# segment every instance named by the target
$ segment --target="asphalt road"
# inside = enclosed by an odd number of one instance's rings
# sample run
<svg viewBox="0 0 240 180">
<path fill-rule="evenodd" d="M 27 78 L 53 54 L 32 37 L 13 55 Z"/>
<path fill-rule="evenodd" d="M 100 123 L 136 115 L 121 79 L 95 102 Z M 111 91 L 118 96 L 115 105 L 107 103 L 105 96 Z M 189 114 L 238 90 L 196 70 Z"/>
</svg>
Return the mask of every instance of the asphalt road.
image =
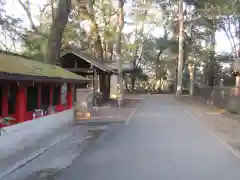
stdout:
<svg viewBox="0 0 240 180">
<path fill-rule="evenodd" d="M 88 133 L 86 128 L 79 126 L 71 127 L 71 126 L 64 129 L 59 129 L 59 134 L 53 134 L 52 137 L 50 135 L 45 138 L 54 139 L 55 143 L 57 139 L 60 140 L 57 144 L 52 147 L 48 149 L 42 154 L 33 159 L 29 158 L 29 162 L 25 164 L 21 165 L 13 170 L 9 173 L 3 172 L 0 171 L 0 175 L 1 173 L 5 174 L 3 178 L 0 177 L 1 180 L 54 180 L 49 178 L 44 178 L 50 176 L 54 174 L 62 169 L 64 169 L 69 166 L 80 153 L 83 148 L 83 143 Z M 37 147 L 41 147 L 45 143 L 38 143 L 41 141 L 37 141 Z M 0 165 L 3 164 L 4 166 L 4 161 L 0 160 Z M 15 159 L 8 158 L 12 161 Z"/>
<path fill-rule="evenodd" d="M 77 158 L 71 166 L 60 173 L 56 178 L 58 180 L 150 180 L 240 180 L 240 160 L 235 156 L 209 133 L 205 129 L 202 125 L 195 121 L 186 113 L 187 107 L 177 102 L 170 95 L 154 95 L 144 100 L 143 99 L 140 107 L 127 125 L 118 125 L 108 128 L 104 134 L 91 146 L 83 152 L 81 156 Z"/>
</svg>

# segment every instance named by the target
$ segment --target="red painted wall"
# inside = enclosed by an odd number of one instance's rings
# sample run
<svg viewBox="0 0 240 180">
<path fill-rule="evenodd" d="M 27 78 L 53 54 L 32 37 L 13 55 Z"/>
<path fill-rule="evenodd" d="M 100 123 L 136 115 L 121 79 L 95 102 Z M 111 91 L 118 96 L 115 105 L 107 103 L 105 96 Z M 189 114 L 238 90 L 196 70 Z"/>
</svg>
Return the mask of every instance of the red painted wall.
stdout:
<svg viewBox="0 0 240 180">
<path fill-rule="evenodd" d="M 27 112 L 27 88 L 28 84 L 20 83 L 19 84 L 17 92 L 16 109 L 16 114 L 8 114 L 8 101 L 9 85 L 7 84 L 4 86 L 3 91 L 3 95 L 2 102 L 1 101 L 0 103 L 2 103 L 2 118 L 3 117 L 9 116 L 15 118 L 17 122 L 14 123 L 19 123 L 33 119 L 33 112 Z M 59 93 L 60 103 L 60 104 L 56 106 L 55 105 L 56 112 L 60 112 L 66 110 L 70 108 L 72 108 L 73 101 L 72 92 L 72 84 L 68 84 L 67 99 L 67 105 L 62 105 L 61 102 L 61 96 Z M 36 84 L 38 87 L 38 108 L 42 107 L 41 106 L 41 84 Z M 53 85 L 51 85 L 50 92 L 50 104 L 52 104 L 53 100 Z M 7 125 L 0 124 L 0 127 L 4 127 Z"/>
</svg>

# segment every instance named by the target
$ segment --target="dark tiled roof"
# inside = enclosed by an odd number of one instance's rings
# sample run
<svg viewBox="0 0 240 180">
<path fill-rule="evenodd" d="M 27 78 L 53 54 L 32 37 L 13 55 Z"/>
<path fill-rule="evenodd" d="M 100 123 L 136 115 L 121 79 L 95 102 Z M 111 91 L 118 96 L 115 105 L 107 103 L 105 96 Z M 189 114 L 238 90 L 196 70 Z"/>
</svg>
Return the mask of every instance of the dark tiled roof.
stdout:
<svg viewBox="0 0 240 180">
<path fill-rule="evenodd" d="M 82 59 L 86 61 L 96 67 L 102 70 L 103 71 L 109 72 L 113 72 L 113 68 L 110 67 L 105 65 L 96 59 L 94 58 L 90 55 L 86 53 L 76 51 L 72 50 L 67 50 L 63 52 L 62 51 L 61 57 L 66 55 L 69 54 L 73 54 Z"/>
<path fill-rule="evenodd" d="M 117 71 L 118 67 L 117 69 L 117 62 L 115 61 L 105 61 L 103 64 L 108 67 L 113 69 L 113 70 Z M 132 64 L 128 62 L 129 63 L 124 63 L 122 64 L 122 68 L 123 72 L 128 71 L 132 71 L 134 69 L 133 64 Z"/>
</svg>

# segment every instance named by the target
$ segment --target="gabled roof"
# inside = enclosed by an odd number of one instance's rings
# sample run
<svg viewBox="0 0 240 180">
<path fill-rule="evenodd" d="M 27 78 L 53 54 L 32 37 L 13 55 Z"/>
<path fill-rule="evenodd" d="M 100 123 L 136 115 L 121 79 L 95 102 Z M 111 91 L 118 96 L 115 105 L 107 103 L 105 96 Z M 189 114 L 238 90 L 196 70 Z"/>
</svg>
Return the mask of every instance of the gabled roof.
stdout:
<svg viewBox="0 0 240 180">
<path fill-rule="evenodd" d="M 133 70 L 134 68 L 133 64 L 130 62 L 123 62 L 122 64 L 122 68 L 123 72 L 128 72 Z M 115 70 L 116 73 L 118 68 L 116 67 L 118 66 L 116 61 L 104 61 L 104 62 L 103 64 L 108 67 L 114 70 Z"/>
<path fill-rule="evenodd" d="M 68 54 L 73 54 L 82 59 L 91 64 L 97 68 L 101 69 L 102 71 L 109 72 L 113 72 L 113 69 L 112 68 L 107 66 L 100 62 L 96 59 L 85 53 L 77 51 L 71 50 L 67 50 L 61 53 L 61 57 L 62 57 Z"/>
<path fill-rule="evenodd" d="M 21 79 L 36 81 L 34 80 L 49 81 L 64 81 L 68 82 L 73 81 L 78 83 L 83 81 L 87 81 L 88 79 L 82 76 L 75 74 L 64 69 L 58 66 L 39 62 L 17 54 L 12 53 L 0 52 L 0 78 L 5 78 L 15 80 L 23 80 Z"/>
</svg>

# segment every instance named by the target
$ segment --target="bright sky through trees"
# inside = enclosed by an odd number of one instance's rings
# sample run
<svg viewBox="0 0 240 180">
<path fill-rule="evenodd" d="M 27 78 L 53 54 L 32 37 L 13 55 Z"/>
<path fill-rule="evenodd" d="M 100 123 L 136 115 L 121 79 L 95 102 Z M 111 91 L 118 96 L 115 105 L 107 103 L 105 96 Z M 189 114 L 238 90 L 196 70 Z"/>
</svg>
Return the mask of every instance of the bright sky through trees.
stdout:
<svg viewBox="0 0 240 180">
<path fill-rule="evenodd" d="M 25 12 L 24 11 L 20 5 L 19 6 L 18 0 L 8 0 L 7 2 L 6 9 L 9 14 L 14 16 L 15 17 L 19 17 L 24 21 L 22 26 L 29 27 L 29 22 Z M 223 33 L 225 32 L 217 32 L 216 35 L 216 42 L 217 40 L 216 51 L 219 52 L 231 52 L 231 47 L 225 34 Z M 39 14 L 39 6 L 41 6 L 46 3 L 47 0 L 31 0 L 31 4 L 32 14 L 36 16 Z M 146 25 L 145 28 L 145 32 L 149 32 L 150 28 L 151 30 L 151 34 L 157 37 L 161 36 L 163 34 L 162 29 L 157 27 L 153 25 Z M 135 26 L 131 25 L 125 25 L 123 31 L 123 32 L 128 33 L 134 31 Z M 125 8 L 129 10 L 131 8 L 130 4 L 127 3 L 127 8 Z M 35 20 L 37 24 L 37 16 L 35 19 Z"/>
</svg>

